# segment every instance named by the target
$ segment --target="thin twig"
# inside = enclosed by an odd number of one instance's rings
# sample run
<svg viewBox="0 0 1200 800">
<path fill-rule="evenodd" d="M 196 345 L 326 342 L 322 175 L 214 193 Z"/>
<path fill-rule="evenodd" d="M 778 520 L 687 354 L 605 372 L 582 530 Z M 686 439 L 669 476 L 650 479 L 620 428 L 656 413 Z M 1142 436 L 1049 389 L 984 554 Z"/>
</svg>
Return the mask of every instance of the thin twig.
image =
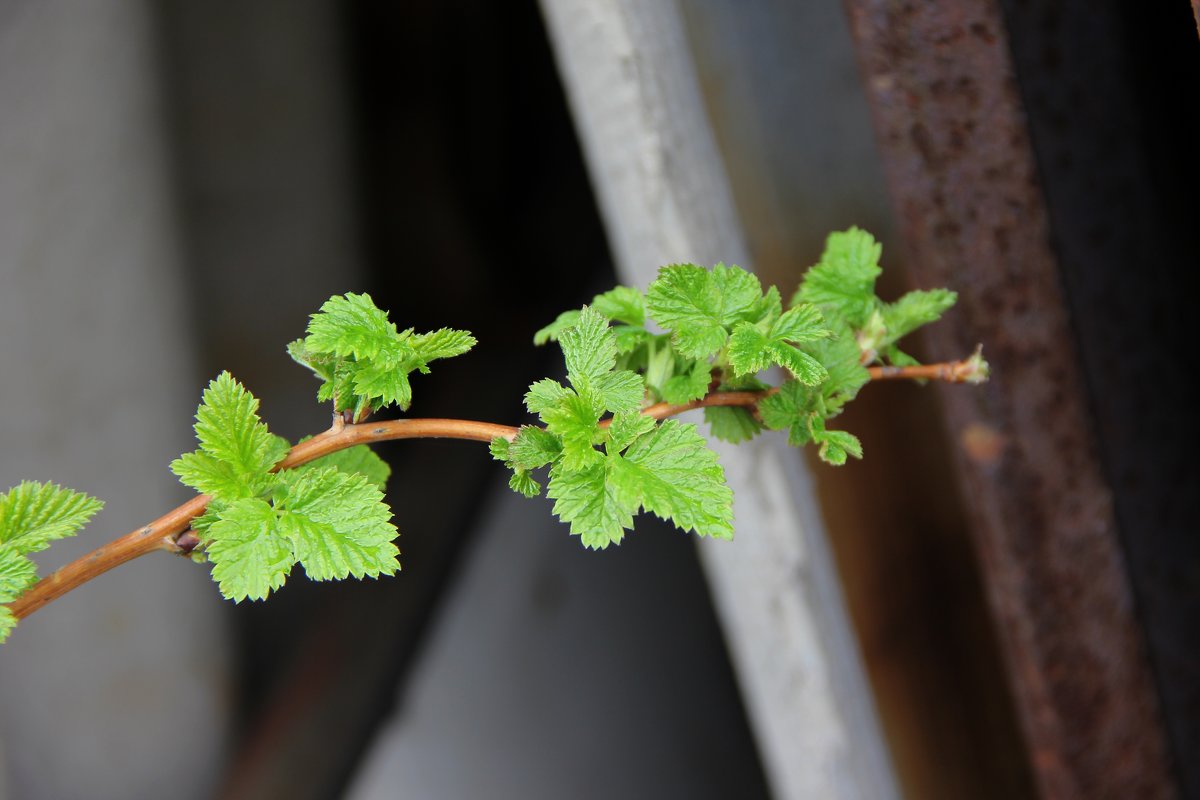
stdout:
<svg viewBox="0 0 1200 800">
<path fill-rule="evenodd" d="M 922 365 L 904 366 L 875 366 L 867 368 L 872 380 L 906 379 L 911 380 L 938 380 L 953 383 L 978 383 L 986 378 L 986 368 L 981 366 L 982 362 L 977 351 L 976 355 L 963 360 Z"/>
<path fill-rule="evenodd" d="M 152 522 L 102 546 L 42 579 L 8 607 L 17 619 L 26 617 L 60 596 L 118 566 L 146 554 L 159 550 L 182 554 L 185 550 L 176 543 L 176 538 L 190 527 L 192 520 L 203 513 L 212 497 L 201 494 Z M 422 438 L 447 438 L 489 442 L 497 436 L 511 439 L 518 433 L 518 428 L 490 423 L 444 419 L 404 419 L 360 425 L 347 425 L 339 418 L 330 430 L 295 446 L 275 470 L 296 467 L 333 452 L 359 444 L 392 440 Z"/>
</svg>

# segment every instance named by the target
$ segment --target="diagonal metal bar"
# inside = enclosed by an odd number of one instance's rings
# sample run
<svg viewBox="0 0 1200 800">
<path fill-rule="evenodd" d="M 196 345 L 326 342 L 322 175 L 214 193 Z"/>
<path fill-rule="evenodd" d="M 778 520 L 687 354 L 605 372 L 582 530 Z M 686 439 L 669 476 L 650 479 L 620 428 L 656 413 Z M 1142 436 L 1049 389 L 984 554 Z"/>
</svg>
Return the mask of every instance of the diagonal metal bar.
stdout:
<svg viewBox="0 0 1200 800">
<path fill-rule="evenodd" d="M 994 380 L 983 392 L 947 392 L 942 395 L 948 423 L 963 445 L 958 459 L 989 595 L 1038 786 L 1045 797 L 1168 797 L 1175 794 L 1159 714 L 1117 534 L 1112 495 L 1097 458 L 1079 359 L 1050 239 L 1050 226 L 1017 89 L 1000 8 L 990 0 L 925 5 L 886 0 L 846 0 L 897 214 L 914 271 L 923 285 L 952 285 L 960 291 L 960 308 L 928 340 L 934 357 L 987 341 Z"/>
</svg>

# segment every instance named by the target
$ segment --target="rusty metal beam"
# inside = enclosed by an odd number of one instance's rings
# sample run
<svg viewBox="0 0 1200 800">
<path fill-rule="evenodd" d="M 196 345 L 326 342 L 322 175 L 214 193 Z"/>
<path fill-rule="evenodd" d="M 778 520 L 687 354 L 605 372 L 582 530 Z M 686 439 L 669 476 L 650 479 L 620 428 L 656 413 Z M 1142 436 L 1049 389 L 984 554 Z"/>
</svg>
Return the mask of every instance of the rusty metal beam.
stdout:
<svg viewBox="0 0 1200 800">
<path fill-rule="evenodd" d="M 949 426 L 963 445 L 957 456 L 988 591 L 1039 791 L 1046 797 L 1172 797 L 1176 789 L 1117 532 L 1112 493 L 1100 465 L 1079 357 L 1050 235 L 1050 225 L 1016 83 L 1001 11 L 993 0 L 971 0 L 954 4 L 919 4 L 888 0 L 846 0 L 893 198 L 915 276 L 922 285 L 951 285 L 960 292 L 960 308 L 928 339 L 932 356 L 948 356 L 985 341 L 993 367 L 993 382 L 981 392 L 945 392 L 942 398 Z"/>
</svg>

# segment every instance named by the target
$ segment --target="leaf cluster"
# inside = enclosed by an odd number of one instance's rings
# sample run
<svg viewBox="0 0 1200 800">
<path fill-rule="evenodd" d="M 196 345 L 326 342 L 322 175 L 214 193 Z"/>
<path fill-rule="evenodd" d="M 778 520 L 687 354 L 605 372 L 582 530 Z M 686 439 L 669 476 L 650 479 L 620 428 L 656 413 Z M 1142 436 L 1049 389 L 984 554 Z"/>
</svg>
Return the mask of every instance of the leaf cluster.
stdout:
<svg viewBox="0 0 1200 800">
<path fill-rule="evenodd" d="M 732 537 L 732 496 L 716 457 L 694 426 L 673 420 L 660 423 L 640 413 L 647 391 L 642 375 L 619 365 L 618 333 L 609 327 L 608 319 L 594 307 L 584 307 L 569 324 L 554 332 L 566 359 L 568 387 L 550 378 L 533 383 L 525 398 L 526 406 L 545 426 L 523 426 L 511 442 L 499 437 L 492 442 L 492 455 L 514 469 L 510 486 L 529 497 L 538 494 L 541 488 L 528 473 L 549 465 L 547 495 L 555 500 L 554 511 L 587 546 L 598 550 L 621 541 L 639 510 L 653 513 L 699 535 L 726 538 Z"/>
<path fill-rule="evenodd" d="M 862 444 L 853 434 L 827 426 L 869 379 L 868 364 L 908 365 L 916 361 L 898 349 L 897 341 L 920 326 L 935 320 L 956 301 L 953 291 L 912 291 L 893 303 L 884 302 L 874 293 L 882 247 L 867 233 L 855 228 L 830 235 L 820 261 L 808 270 L 786 310 L 775 287 L 764 290 L 755 276 L 737 267 L 719 264 L 710 270 L 689 263 L 664 267 L 644 293 L 625 285 L 596 296 L 586 308 L 565 312 L 534 336 L 536 345 L 558 340 L 566 357 L 569 388 L 549 379 L 534 383 L 526 397 L 527 408 L 541 419 L 544 427 L 525 426 L 513 441 L 495 440 L 492 454 L 514 470 L 510 486 L 529 497 L 541 492 L 530 471 L 549 465 L 548 495 L 556 500 L 555 511 L 590 548 L 618 542 L 638 509 L 652 511 L 706 535 L 727 535 L 731 530 L 720 467 L 692 426 L 648 421 L 637 412 L 654 401 L 683 406 L 716 391 L 752 391 L 764 395 L 757 408 L 710 406 L 704 410 L 712 435 L 732 443 L 748 440 L 765 428 L 787 431 L 791 445 L 816 445 L 819 458 L 834 466 L 862 456 Z M 763 381 L 775 367 L 785 378 L 777 387 Z M 600 418 L 611 413 L 607 428 Z"/>
<path fill-rule="evenodd" d="M 447 328 L 418 335 L 411 327 L 401 332 L 367 294 L 348 293 L 330 298 L 310 319 L 306 337 L 291 343 L 287 351 L 294 360 L 311 369 L 322 381 L 317 398 L 323 402 L 332 400 L 336 411 L 351 411 L 355 419 L 390 404 L 407 411 L 413 400 L 409 374 L 416 371 L 427 375 L 429 362 L 464 354 L 477 342 L 469 332 Z"/>
<path fill-rule="evenodd" d="M 286 440 L 271 433 L 258 416 L 259 401 L 225 371 L 206 388 L 194 424 L 200 448 L 173 461 L 170 469 L 183 483 L 211 497 L 206 513 L 192 523 L 222 594 L 232 600 L 262 599 L 283 585 L 293 566 L 300 563 L 311 580 L 324 580 L 392 574 L 399 569 L 396 530 L 381 491 L 390 471 L 385 462 L 362 445 L 332 454 L 297 469 L 274 471 L 291 447 Z"/>
</svg>

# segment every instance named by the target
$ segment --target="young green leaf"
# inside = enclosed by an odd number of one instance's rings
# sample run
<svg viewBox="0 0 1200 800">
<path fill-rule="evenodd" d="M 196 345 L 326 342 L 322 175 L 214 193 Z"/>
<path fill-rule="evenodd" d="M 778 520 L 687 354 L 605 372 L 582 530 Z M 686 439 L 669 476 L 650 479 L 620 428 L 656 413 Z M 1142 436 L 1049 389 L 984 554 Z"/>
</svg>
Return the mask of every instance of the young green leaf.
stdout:
<svg viewBox="0 0 1200 800">
<path fill-rule="evenodd" d="M 88 495 L 50 483 L 24 481 L 17 486 L 0 495 L 0 543 L 21 555 L 44 550 L 52 541 L 72 536 L 90 520 L 103 506 L 102 502 Z"/>
<path fill-rule="evenodd" d="M 18 598 L 24 591 L 35 583 L 37 579 L 36 565 L 9 543 L 0 544 L 0 644 L 6 639 L 18 622 L 7 605 Z"/>
<path fill-rule="evenodd" d="M 269 592 L 282 586 L 296 560 L 288 539 L 281 534 L 275 509 L 267 502 L 259 498 L 249 497 L 235 500 L 224 508 L 218 520 L 210 525 L 207 530 L 206 553 L 213 566 L 212 575 L 224 597 L 234 601 L 265 599 Z"/>
<path fill-rule="evenodd" d="M 37 568 L 32 560 L 23 556 L 17 549 L 9 544 L 0 544 L 0 603 L 7 603 L 12 601 L 37 580 Z"/>
<path fill-rule="evenodd" d="M 530 387 L 525 397 L 525 403 L 528 410 L 532 413 L 539 414 L 546 409 L 556 407 L 573 393 L 553 379 L 547 378 L 535 382 Z"/>
<path fill-rule="evenodd" d="M 384 362 L 379 363 L 367 362 L 354 363 L 351 369 L 353 390 L 353 395 L 366 401 L 354 409 L 357 415 L 366 404 L 375 407 L 395 405 L 404 410 L 411 406 L 412 398 L 411 386 L 406 370 L 397 363 Z"/>
<path fill-rule="evenodd" d="M 409 340 L 414 352 L 413 363 L 414 367 L 423 374 L 429 373 L 428 362 L 462 355 L 472 349 L 477 342 L 473 335 L 466 331 L 445 328 L 426 334 L 415 334 Z"/>
<path fill-rule="evenodd" d="M 559 458 L 563 450 L 562 440 L 551 431 L 533 426 L 523 426 L 509 447 L 507 458 L 515 467 L 526 470 L 539 468 Z"/>
<path fill-rule="evenodd" d="M 757 277 L 739 268 L 719 264 L 710 271 L 689 264 L 664 267 L 647 291 L 646 306 L 653 319 L 672 332 L 674 342 L 679 353 L 690 358 L 705 358 L 715 353 L 725 345 L 731 327 L 742 321 L 756 322 L 763 312 L 763 293 Z"/>
<path fill-rule="evenodd" d="M 852 226 L 848 231 L 831 233 L 827 239 L 826 246 L 819 262 L 808 270 L 792 303 L 807 302 L 818 306 L 828 314 L 842 317 L 854 328 L 862 327 L 878 303 L 874 291 L 875 282 L 882 271 L 879 264 L 882 248 L 869 233 Z"/>
<path fill-rule="evenodd" d="M 500 461 L 513 471 L 509 481 L 510 488 L 528 498 L 538 496 L 542 487 L 531 476 L 528 468 L 517 465 L 513 460 L 513 443 L 503 437 L 496 437 L 491 440 L 489 447 L 493 459 Z M 525 453 L 526 458 L 537 458 L 530 453 Z M 539 429 L 528 426 L 530 431 L 536 430 L 545 433 Z M 557 437 L 551 435 L 557 442 Z M 561 449 L 561 443 L 557 446 Z"/>
<path fill-rule="evenodd" d="M 682 372 L 671 377 L 662 385 L 661 394 L 663 401 L 675 405 L 682 405 L 704 397 L 708 392 L 712 379 L 712 366 L 705 360 L 696 360 L 688 364 Z"/>
<path fill-rule="evenodd" d="M 297 473 L 331 467 L 345 473 L 362 475 L 372 485 L 382 492 L 391 473 L 390 466 L 366 445 L 357 445 L 353 447 L 328 454 L 296 469 Z"/>
<path fill-rule="evenodd" d="M 834 466 L 840 466 L 846 463 L 848 455 L 858 459 L 862 459 L 863 451 L 860 440 L 849 432 L 834 430 L 827 430 L 824 421 L 819 415 L 814 414 L 809 417 L 808 423 L 811 440 L 819 444 L 818 456 L 824 461 Z"/>
<path fill-rule="evenodd" d="M 586 393 L 598 409 L 616 412 L 640 408 L 645 398 L 645 385 L 642 377 L 630 370 L 615 370 L 596 379 L 591 386 L 591 391 L 581 390 L 581 393 Z"/>
<path fill-rule="evenodd" d="M 568 470 L 583 469 L 599 461 L 602 455 L 593 448 L 603 437 L 598 424 L 601 412 L 586 398 L 573 394 L 564 399 L 559 405 L 542 410 L 541 415 L 547 429 L 562 441 L 562 464 Z"/>
<path fill-rule="evenodd" d="M 578 324 L 580 312 L 577 308 L 560 313 L 554 321 L 536 332 L 533 339 L 535 346 L 540 346 L 552 341 L 557 341 L 562 333 Z"/>
<path fill-rule="evenodd" d="M 18 621 L 6 605 L 0 605 L 0 643 L 4 642 L 15 628 Z M 15 598 L 0 598 L 0 603 L 12 602 L 10 601 Z"/>
<path fill-rule="evenodd" d="M 907 293 L 894 303 L 884 305 L 881 310 L 886 336 L 883 345 L 890 345 L 914 330 L 939 319 L 957 301 L 957 293 L 943 289 L 926 291 L 912 291 Z"/>
<path fill-rule="evenodd" d="M 716 456 L 693 425 L 667 419 L 650 433 L 636 440 L 623 455 L 609 455 L 609 489 L 626 508 L 640 506 L 684 530 L 694 530 L 698 535 L 732 539 L 732 495 Z"/>
<path fill-rule="evenodd" d="M 323 468 L 304 472 L 289 471 L 282 474 L 287 491 L 281 504 L 280 531 L 291 542 L 293 555 L 304 567 L 309 579 L 316 580 L 373 577 L 392 574 L 399 569 L 397 557 L 399 551 L 393 543 L 398 531 L 391 522 L 391 511 L 384 502 L 382 493 L 363 476 L 345 473 L 333 468 Z"/>
<path fill-rule="evenodd" d="M 509 487 L 514 491 L 528 498 L 536 497 L 541 493 L 541 486 L 537 481 L 533 479 L 528 470 L 518 468 L 514 468 L 513 474 L 510 478 L 509 483 Z"/>
<path fill-rule="evenodd" d="M 269 471 L 287 454 L 289 447 L 287 441 L 270 433 L 257 414 L 259 401 L 227 372 L 222 372 L 206 389 L 196 415 L 195 431 L 200 444 L 200 450 L 182 456 L 171 463 L 170 468 L 183 483 L 199 491 L 227 500 L 258 496 L 275 482 Z"/>
<path fill-rule="evenodd" d="M 616 356 L 615 339 L 606 319 L 592 308 L 584 307 L 581 312 L 578 323 L 560 335 L 559 340 L 566 363 L 568 380 L 577 392 L 592 387 L 600 378 L 609 374 L 615 368 Z"/>
<path fill-rule="evenodd" d="M 325 302 L 318 313 L 311 316 L 304 348 L 315 353 L 326 353 L 363 360 L 373 360 L 382 355 L 395 357 L 399 348 L 399 335 L 395 324 L 390 322 L 386 312 L 378 308 L 368 294 L 348 293 L 342 296 L 334 296 Z"/>
<path fill-rule="evenodd" d="M 609 454 L 618 453 L 626 449 L 638 438 L 654 429 L 656 422 L 653 418 L 634 411 L 626 411 L 614 415 L 609 427 L 608 440 L 606 444 L 606 450 Z"/>
<path fill-rule="evenodd" d="M 670 420 L 659 425 L 636 422 L 630 415 L 613 420 L 609 451 L 602 461 L 575 472 L 557 464 L 552 468 L 548 495 L 556 500 L 554 511 L 589 548 L 599 549 L 621 542 L 626 528 L 631 528 L 633 515 L 641 508 L 671 521 L 683 530 L 692 530 L 705 537 L 732 538 L 732 494 L 724 481 L 724 472 L 695 427 Z M 624 454 L 617 452 L 627 444 Z"/>
<path fill-rule="evenodd" d="M 640 327 L 644 325 L 645 319 L 644 299 L 641 292 L 634 288 L 625 286 L 618 286 L 611 290 L 598 295 L 593 299 L 591 306 L 599 313 L 610 320 L 634 327 Z"/>
<path fill-rule="evenodd" d="M 709 425 L 712 435 L 721 440 L 732 443 L 739 443 L 750 440 L 762 430 L 762 426 L 748 409 L 737 407 L 710 406 L 704 409 L 705 420 Z"/>
<path fill-rule="evenodd" d="M 625 529 L 633 527 L 632 509 L 618 502 L 606 481 L 606 464 L 601 462 L 579 471 L 552 469 L 547 490 L 548 497 L 555 500 L 553 511 L 563 522 L 569 523 L 572 534 L 580 536 L 584 546 L 593 549 L 604 549 L 610 544 L 618 544 L 623 538 Z"/>
<path fill-rule="evenodd" d="M 809 416 L 818 413 L 812 409 L 816 403 L 817 395 L 808 387 L 796 380 L 789 380 L 782 384 L 775 393 L 768 396 L 759 402 L 758 408 L 763 424 L 770 430 L 788 430 L 788 442 L 793 446 L 803 446 L 811 441 Z"/>
<path fill-rule="evenodd" d="M 825 327 L 820 312 L 810 304 L 801 304 L 790 309 L 779 317 L 764 331 L 762 325 L 743 322 L 735 328 L 729 343 L 728 359 L 736 375 L 752 375 L 776 363 L 789 370 L 799 381 L 809 385 L 817 385 L 828 377 L 826 370 L 817 359 L 793 346 L 790 342 L 811 343 L 830 337 L 832 333 Z"/>
<path fill-rule="evenodd" d="M 323 381 L 317 395 L 320 401 L 334 400 L 336 411 L 353 411 L 356 417 L 367 411 L 393 404 L 405 410 L 411 405 L 412 395 L 408 374 L 415 371 L 427 374 L 429 361 L 462 355 L 477 343 L 469 332 L 447 328 L 424 334 L 415 334 L 412 329 L 398 331 L 385 312 L 377 307 L 368 295 L 349 293 L 331 298 L 310 319 L 307 338 L 290 344 L 287 350 L 293 359 L 309 367 Z"/>
</svg>

